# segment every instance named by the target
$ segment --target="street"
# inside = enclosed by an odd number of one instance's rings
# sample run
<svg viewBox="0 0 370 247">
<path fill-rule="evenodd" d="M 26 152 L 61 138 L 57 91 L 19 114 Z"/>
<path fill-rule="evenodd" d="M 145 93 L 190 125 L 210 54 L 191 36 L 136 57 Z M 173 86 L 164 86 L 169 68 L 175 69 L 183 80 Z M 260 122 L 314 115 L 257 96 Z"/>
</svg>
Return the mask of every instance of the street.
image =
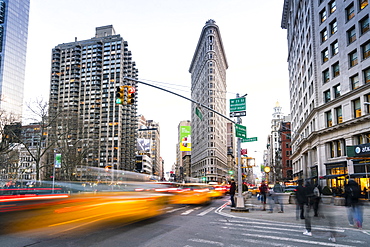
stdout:
<svg viewBox="0 0 370 247">
<path fill-rule="evenodd" d="M 4 235 L 0 236 L 1 246 L 11 247 L 24 246 L 107 246 L 112 247 L 116 246 L 139 247 L 191 247 L 224 246 L 236 247 L 240 246 L 368 246 L 370 242 L 370 237 L 368 216 L 364 218 L 364 229 L 360 230 L 348 227 L 348 224 L 343 227 L 334 227 L 337 242 L 333 243 L 327 239 L 330 235 L 328 226 L 320 225 L 320 220 L 313 222 L 313 237 L 303 235 L 304 222 L 295 218 L 294 205 L 285 205 L 285 214 L 268 214 L 259 210 L 257 205 L 249 205 L 252 210 L 248 213 L 234 213 L 230 211 L 228 196 L 214 201 L 209 205 L 205 206 L 191 205 L 168 205 L 165 210 L 165 214 L 146 220 L 127 225 L 117 222 L 111 222 L 95 229 L 72 228 L 68 231 L 50 233 L 46 236 L 44 232 L 21 233 Z M 345 215 L 337 216 L 346 219 Z"/>
</svg>

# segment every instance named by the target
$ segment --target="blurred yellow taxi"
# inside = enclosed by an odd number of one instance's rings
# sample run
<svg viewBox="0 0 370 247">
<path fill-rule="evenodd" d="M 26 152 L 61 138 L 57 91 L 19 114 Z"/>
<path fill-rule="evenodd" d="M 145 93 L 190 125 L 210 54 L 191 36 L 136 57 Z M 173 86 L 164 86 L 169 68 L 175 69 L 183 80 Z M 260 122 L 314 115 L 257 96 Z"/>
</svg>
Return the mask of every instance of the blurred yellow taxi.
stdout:
<svg viewBox="0 0 370 247">
<path fill-rule="evenodd" d="M 255 195 L 254 196 L 258 194 L 260 193 L 258 192 L 260 192 L 258 187 L 254 186 L 256 187 L 251 187 L 247 190 L 253 194 L 251 195 Z"/>
<path fill-rule="evenodd" d="M 78 194 L 73 194 L 66 197 L 60 197 L 62 194 L 55 194 L 39 196 L 39 198 L 27 197 L 28 201 L 23 198 L 14 198 L 8 204 L 10 213 L 4 210 L 0 214 L 0 233 L 7 233 L 32 230 L 35 231 L 42 228 L 41 233 L 46 235 L 78 228 L 86 229 L 104 226 L 106 224 L 110 224 L 114 221 L 121 223 L 129 223 L 153 217 L 164 213 L 165 207 L 168 203 L 168 195 L 149 192 L 133 192 L 90 192 Z M 1 200 L 9 200 L 9 198 L 4 198 Z M 15 206 L 18 210 L 12 210 Z M 61 198 L 55 198 L 57 195 Z"/>
<path fill-rule="evenodd" d="M 221 198 L 225 195 L 226 191 L 226 188 L 222 186 L 218 185 L 208 185 L 210 197 L 213 199 Z"/>
<path fill-rule="evenodd" d="M 209 204 L 211 200 L 211 197 L 209 192 L 210 190 L 207 184 L 190 183 L 186 184 L 178 184 L 177 190 L 172 192 L 174 196 L 170 198 L 171 203 L 176 204 Z"/>
</svg>

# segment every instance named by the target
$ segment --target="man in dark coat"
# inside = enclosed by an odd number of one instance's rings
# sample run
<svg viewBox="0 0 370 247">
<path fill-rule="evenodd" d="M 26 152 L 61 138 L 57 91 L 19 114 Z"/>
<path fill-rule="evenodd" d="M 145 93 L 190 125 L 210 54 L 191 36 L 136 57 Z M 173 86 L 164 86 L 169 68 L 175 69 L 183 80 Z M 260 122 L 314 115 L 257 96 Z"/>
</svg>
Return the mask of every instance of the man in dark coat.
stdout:
<svg viewBox="0 0 370 247">
<path fill-rule="evenodd" d="M 348 184 L 345 187 L 345 203 L 347 207 L 348 217 L 348 219 L 350 226 L 355 226 L 359 228 L 360 229 L 362 228 L 363 218 L 363 210 L 359 200 L 360 196 L 360 188 L 357 182 L 353 180 L 349 180 Z"/>
<path fill-rule="evenodd" d="M 298 185 L 296 189 L 296 194 L 297 208 L 297 212 L 299 209 L 300 213 L 300 219 L 305 219 L 304 214 L 304 207 L 307 203 L 307 197 L 306 199 L 305 189 L 303 185 L 303 180 L 299 180 L 298 183 Z"/>
<path fill-rule="evenodd" d="M 233 178 L 231 181 L 230 191 L 228 192 L 230 193 L 231 207 L 236 207 L 234 198 L 236 190 L 236 184 Z"/>
<path fill-rule="evenodd" d="M 305 231 L 303 234 L 308 236 L 312 236 L 311 229 L 311 217 L 310 212 L 313 206 L 314 202 L 313 197 L 314 199 L 314 188 L 309 181 L 306 181 L 304 189 L 305 193 L 305 197 L 307 202 L 306 204 L 305 217 L 304 215 L 305 221 L 305 226 L 306 230 Z"/>
</svg>

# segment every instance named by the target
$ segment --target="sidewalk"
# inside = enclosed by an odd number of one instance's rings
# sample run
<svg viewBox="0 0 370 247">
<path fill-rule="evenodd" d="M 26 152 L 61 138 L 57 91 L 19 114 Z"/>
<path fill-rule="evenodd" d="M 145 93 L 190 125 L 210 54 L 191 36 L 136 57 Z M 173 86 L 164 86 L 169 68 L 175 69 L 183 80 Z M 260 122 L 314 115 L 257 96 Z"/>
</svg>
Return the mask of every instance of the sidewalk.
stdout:
<svg viewBox="0 0 370 247">
<path fill-rule="evenodd" d="M 266 211 L 262 211 L 262 204 L 257 199 L 254 195 L 252 198 L 248 198 L 245 202 L 245 206 L 249 209 L 249 212 L 238 212 L 232 211 L 230 206 L 225 207 L 223 211 L 228 214 L 239 217 L 243 217 L 245 218 L 278 222 L 291 223 L 297 224 L 298 222 L 304 226 L 305 220 L 303 219 L 299 219 L 299 212 L 297 215 L 296 204 L 284 204 L 284 213 L 278 213 L 280 210 L 280 204 L 275 204 L 274 212 L 269 214 L 268 210 L 270 205 L 266 203 Z M 330 204 L 320 204 L 319 209 L 319 217 L 311 217 L 312 226 L 328 226 L 331 224 L 337 227 L 356 229 L 355 227 L 350 227 L 347 218 L 347 208 L 344 206 L 337 206 L 332 203 Z M 368 203 L 363 208 L 363 223 L 362 230 L 366 231 L 370 233 L 370 208 Z M 332 222 L 328 223 L 331 218 Z"/>
</svg>

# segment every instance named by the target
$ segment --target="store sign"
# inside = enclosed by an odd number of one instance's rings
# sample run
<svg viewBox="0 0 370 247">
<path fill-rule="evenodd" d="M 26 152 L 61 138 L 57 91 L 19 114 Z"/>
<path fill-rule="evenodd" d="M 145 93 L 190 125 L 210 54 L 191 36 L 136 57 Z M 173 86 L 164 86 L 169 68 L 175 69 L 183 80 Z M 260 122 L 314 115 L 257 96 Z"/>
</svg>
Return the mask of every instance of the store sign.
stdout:
<svg viewBox="0 0 370 247">
<path fill-rule="evenodd" d="M 370 155 L 370 144 L 368 143 L 369 144 L 364 144 L 356 145 L 355 148 L 355 155 L 358 156 L 365 156 Z"/>
</svg>

